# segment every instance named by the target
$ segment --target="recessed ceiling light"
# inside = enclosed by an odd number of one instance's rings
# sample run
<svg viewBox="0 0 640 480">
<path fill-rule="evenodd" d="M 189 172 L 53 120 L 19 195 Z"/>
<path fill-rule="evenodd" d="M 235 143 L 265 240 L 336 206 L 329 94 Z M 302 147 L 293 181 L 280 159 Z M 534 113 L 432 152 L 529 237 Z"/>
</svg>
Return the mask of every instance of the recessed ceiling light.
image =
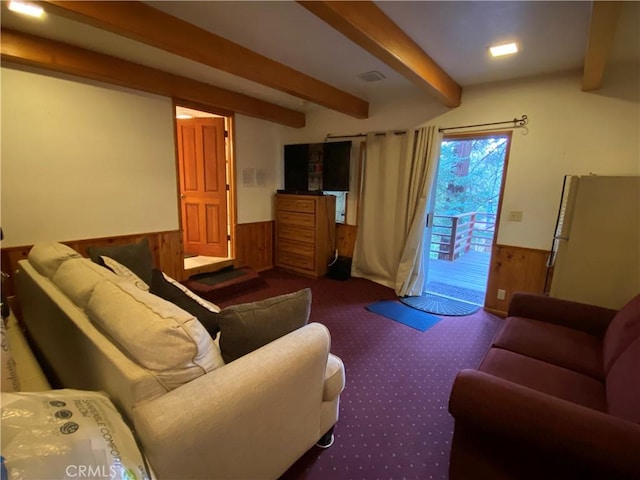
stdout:
<svg viewBox="0 0 640 480">
<path fill-rule="evenodd" d="M 44 11 L 41 7 L 33 4 L 16 1 L 10 1 L 8 6 L 9 10 L 26 15 L 34 17 L 39 18 L 43 15 Z"/>
<path fill-rule="evenodd" d="M 518 47 L 516 43 L 512 42 L 510 43 L 493 46 L 489 48 L 491 55 L 494 57 L 513 54 L 518 52 Z"/>
</svg>

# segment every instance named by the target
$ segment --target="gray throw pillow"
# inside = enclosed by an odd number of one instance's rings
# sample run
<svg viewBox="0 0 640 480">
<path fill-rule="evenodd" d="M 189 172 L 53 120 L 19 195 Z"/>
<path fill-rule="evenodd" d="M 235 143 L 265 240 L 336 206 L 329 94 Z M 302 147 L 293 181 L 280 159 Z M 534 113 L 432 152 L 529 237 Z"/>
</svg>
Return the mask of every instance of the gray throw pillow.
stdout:
<svg viewBox="0 0 640 480">
<path fill-rule="evenodd" d="M 311 290 L 307 288 L 297 292 L 274 297 L 261 301 L 231 306 L 223 309 L 217 316 L 218 325 L 220 329 L 220 347 L 225 363 L 229 363 L 258 348 L 305 325 L 309 320 L 311 300 Z"/>
<path fill-rule="evenodd" d="M 100 257 L 105 256 L 115 260 L 129 269 L 134 273 L 148 285 L 150 285 L 152 280 L 153 259 L 149 243 L 147 238 L 143 238 L 140 242 L 134 244 L 103 246 L 99 247 L 95 246 L 88 247 L 87 251 L 92 261 L 107 268 L 104 262 Z"/>
</svg>

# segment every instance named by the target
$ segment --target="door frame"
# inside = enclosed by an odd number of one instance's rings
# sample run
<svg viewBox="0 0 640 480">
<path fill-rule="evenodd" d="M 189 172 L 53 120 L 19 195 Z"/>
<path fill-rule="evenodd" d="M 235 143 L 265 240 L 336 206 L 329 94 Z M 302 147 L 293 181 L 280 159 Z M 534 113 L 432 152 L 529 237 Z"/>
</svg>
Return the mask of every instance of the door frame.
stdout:
<svg viewBox="0 0 640 480">
<path fill-rule="evenodd" d="M 237 202 L 235 148 L 235 117 L 233 112 L 222 109 L 218 110 L 189 101 L 172 98 L 172 118 L 174 141 L 176 177 L 176 198 L 178 209 L 178 228 L 180 232 L 180 245 L 178 254 L 182 260 L 184 256 L 183 232 L 184 233 L 180 193 L 180 184 L 181 180 L 180 173 L 176 110 L 178 106 L 210 114 L 224 118 L 225 130 L 227 134 L 225 138 L 225 160 L 226 184 L 228 185 L 227 196 L 227 233 L 229 237 L 229 258 L 235 259 L 236 246 Z M 185 280 L 184 262 L 182 262 L 181 280 Z"/>
<path fill-rule="evenodd" d="M 497 244 L 505 187 L 510 154 L 512 143 L 512 130 L 485 130 L 481 131 L 444 134 L 441 139 L 441 143 L 446 141 L 455 140 L 460 140 L 496 136 L 507 137 L 507 148 L 505 152 L 502 175 L 500 185 L 498 206 L 497 204 L 495 230 L 491 245 L 489 265 L 487 275 L 487 282 L 485 288 L 485 297 L 483 307 L 487 304 L 488 285 L 490 285 L 492 274 L 495 270 L 494 250 Z M 435 213 L 435 196 L 437 188 L 437 183 L 440 166 L 440 156 L 438 156 L 438 163 L 433 182 L 430 195 L 432 196 L 431 205 L 428 212 L 428 216 L 432 218 Z M 429 261 L 429 252 L 431 240 L 432 228 L 428 222 L 425 234 L 428 238 L 425 238 L 425 248 L 423 253 L 426 257 L 425 261 Z M 428 269 L 427 276 L 425 280 L 428 281 Z"/>
</svg>

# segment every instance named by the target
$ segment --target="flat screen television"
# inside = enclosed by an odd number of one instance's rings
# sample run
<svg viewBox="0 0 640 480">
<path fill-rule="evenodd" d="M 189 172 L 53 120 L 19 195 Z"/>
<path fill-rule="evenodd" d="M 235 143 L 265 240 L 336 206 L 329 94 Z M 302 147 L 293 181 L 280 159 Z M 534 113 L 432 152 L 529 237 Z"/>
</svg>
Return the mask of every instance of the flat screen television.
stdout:
<svg viewBox="0 0 640 480">
<path fill-rule="evenodd" d="M 300 193 L 330 191 L 349 191 L 351 152 L 352 141 L 335 142 L 308 144 L 299 144 L 285 145 L 284 154 L 284 192 Z"/>
</svg>

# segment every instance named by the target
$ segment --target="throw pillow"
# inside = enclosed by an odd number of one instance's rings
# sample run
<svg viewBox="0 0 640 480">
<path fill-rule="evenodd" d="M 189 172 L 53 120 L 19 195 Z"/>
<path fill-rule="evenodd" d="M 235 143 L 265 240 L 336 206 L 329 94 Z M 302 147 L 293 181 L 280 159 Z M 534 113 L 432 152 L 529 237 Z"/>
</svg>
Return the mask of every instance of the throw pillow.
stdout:
<svg viewBox="0 0 640 480">
<path fill-rule="evenodd" d="M 115 260 L 109 257 L 102 255 L 100 257 L 105 266 L 118 276 L 119 279 L 131 282 L 139 288 L 144 291 L 149 291 L 149 285 L 147 284 L 138 276 L 128 268 Z"/>
<path fill-rule="evenodd" d="M 148 286 L 151 282 L 153 264 L 153 260 L 148 240 L 149 239 L 145 238 L 136 244 L 116 245 L 100 247 L 94 246 L 88 248 L 87 251 L 92 261 L 100 265 L 106 266 L 100 257 L 105 256 L 110 257 L 128 268 L 144 281 Z"/>
<path fill-rule="evenodd" d="M 310 313 L 311 297 L 311 290 L 307 288 L 294 293 L 279 296 L 256 302 L 231 306 L 222 309 L 218 316 L 218 323 L 220 330 L 220 347 L 225 364 L 231 362 L 250 352 L 255 350 L 305 325 L 308 321 Z"/>
<path fill-rule="evenodd" d="M 221 309 L 215 304 L 199 296 L 182 284 L 165 273 L 163 271 L 162 274 L 166 280 L 177 288 L 184 292 L 187 296 L 191 298 L 204 307 L 214 313 L 219 313 Z"/>
<path fill-rule="evenodd" d="M 149 292 L 159 297 L 172 303 L 196 317 L 205 328 L 212 338 L 215 338 L 219 330 L 217 318 L 218 314 L 208 309 L 171 282 L 167 280 L 161 271 L 157 269 L 153 269 L 152 274 L 152 279 Z"/>
</svg>

